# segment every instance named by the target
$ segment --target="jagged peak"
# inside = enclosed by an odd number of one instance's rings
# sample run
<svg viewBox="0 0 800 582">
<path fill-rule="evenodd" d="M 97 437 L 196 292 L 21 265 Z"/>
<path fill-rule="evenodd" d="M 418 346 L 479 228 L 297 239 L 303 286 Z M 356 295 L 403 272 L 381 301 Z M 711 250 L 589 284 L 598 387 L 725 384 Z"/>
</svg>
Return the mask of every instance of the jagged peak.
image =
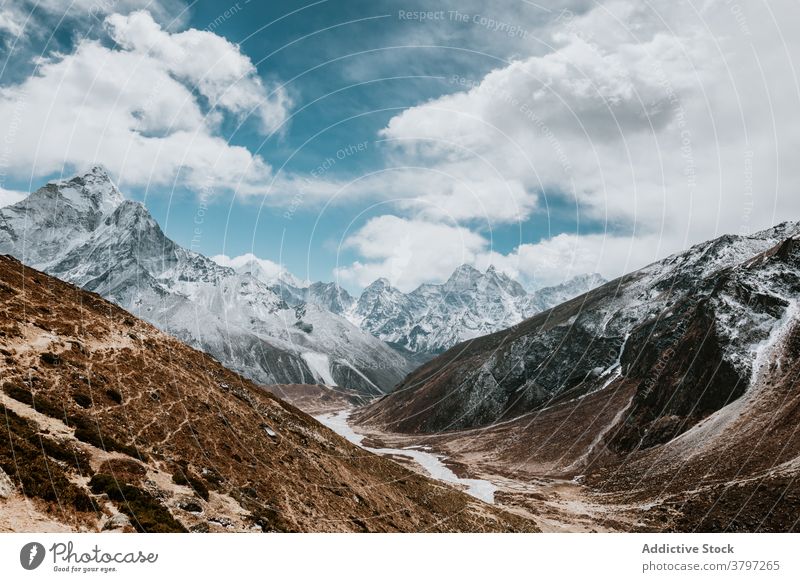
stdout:
<svg viewBox="0 0 800 582">
<path fill-rule="evenodd" d="M 326 291 L 331 290 L 340 293 L 348 294 L 348 292 L 336 282 L 328 282 L 318 281 L 310 284 L 309 288 L 313 290 L 324 290 Z"/>
<path fill-rule="evenodd" d="M 111 178 L 108 169 L 101 165 L 94 165 L 90 169 L 71 178 L 53 181 L 44 186 L 46 190 L 56 190 L 77 209 L 89 209 L 107 214 L 116 209 L 125 199 L 116 184 Z"/>
<path fill-rule="evenodd" d="M 480 274 L 480 271 L 470 264 L 464 263 L 457 267 L 453 272 L 451 276 L 455 276 L 461 274 L 469 274 L 471 275 L 476 274 Z M 489 267 L 493 269 L 493 266 Z"/>
<path fill-rule="evenodd" d="M 111 181 L 110 173 L 106 166 L 102 164 L 94 164 L 84 175 L 91 175 Z"/>
<path fill-rule="evenodd" d="M 96 164 L 83 171 L 78 172 L 74 176 L 54 181 L 53 183 L 60 185 L 75 183 L 104 183 L 111 184 L 116 190 L 116 184 L 112 179 L 109 170 L 104 166 L 100 164 Z"/>
<path fill-rule="evenodd" d="M 391 289 L 393 288 L 390 281 L 384 277 L 380 277 L 367 286 L 364 291 L 371 290 L 376 291 L 384 289 Z"/>
<path fill-rule="evenodd" d="M 467 264 L 463 264 L 455 269 L 443 286 L 444 290 L 452 290 L 456 288 L 462 288 L 474 285 L 480 278 L 484 276 L 479 270 L 472 266 Z"/>
<path fill-rule="evenodd" d="M 506 272 L 496 268 L 493 264 L 490 264 L 488 268 L 486 269 L 485 276 L 498 279 L 505 282 L 512 282 L 516 283 L 517 281 L 506 273 Z"/>
</svg>

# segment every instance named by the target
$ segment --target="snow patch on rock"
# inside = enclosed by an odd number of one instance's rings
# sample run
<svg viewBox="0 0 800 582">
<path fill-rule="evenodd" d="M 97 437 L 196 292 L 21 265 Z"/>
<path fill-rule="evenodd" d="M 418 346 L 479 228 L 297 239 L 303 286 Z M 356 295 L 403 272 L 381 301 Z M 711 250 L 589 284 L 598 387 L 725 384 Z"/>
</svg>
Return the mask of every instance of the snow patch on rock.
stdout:
<svg viewBox="0 0 800 582">
<path fill-rule="evenodd" d="M 328 386 L 335 386 L 337 385 L 331 373 L 330 366 L 330 361 L 327 355 L 313 352 L 304 352 L 302 356 L 317 380 Z"/>
</svg>

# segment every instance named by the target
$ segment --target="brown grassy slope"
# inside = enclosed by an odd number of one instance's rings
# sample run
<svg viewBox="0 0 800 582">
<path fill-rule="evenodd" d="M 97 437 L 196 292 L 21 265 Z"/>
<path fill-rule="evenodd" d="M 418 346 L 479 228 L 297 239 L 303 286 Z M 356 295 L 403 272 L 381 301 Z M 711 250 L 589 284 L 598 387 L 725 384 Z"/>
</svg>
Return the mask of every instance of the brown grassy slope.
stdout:
<svg viewBox="0 0 800 582">
<path fill-rule="evenodd" d="M 100 297 L 25 267 L 12 258 L 0 256 L 0 373 L 2 378 L 0 448 L 0 466 L 38 507 L 73 528 L 96 529 L 127 514 L 132 528 L 142 531 L 223 531 L 256 529 L 272 531 L 532 531 L 532 523 L 507 514 L 351 445 L 304 413 L 221 366 L 218 362 L 162 333 Z"/>
</svg>

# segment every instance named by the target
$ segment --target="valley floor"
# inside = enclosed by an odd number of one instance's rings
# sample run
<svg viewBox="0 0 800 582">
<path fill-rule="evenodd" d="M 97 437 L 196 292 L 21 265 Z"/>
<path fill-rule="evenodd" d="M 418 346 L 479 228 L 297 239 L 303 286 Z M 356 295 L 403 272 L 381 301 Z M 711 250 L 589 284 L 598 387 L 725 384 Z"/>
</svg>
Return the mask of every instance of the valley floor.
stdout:
<svg viewBox="0 0 800 582">
<path fill-rule="evenodd" d="M 614 532 L 647 531 L 647 527 L 638 517 L 648 508 L 643 505 L 622 505 L 591 491 L 577 481 L 548 476 L 543 472 L 541 476 L 522 475 L 512 466 L 504 466 L 500 463 L 487 463 L 486 458 L 467 451 L 459 451 L 458 441 L 464 437 L 459 432 L 432 437 L 384 432 L 369 426 L 354 425 L 349 421 L 350 409 L 343 409 L 316 416 L 318 420 L 352 442 L 375 453 L 388 457 L 419 473 L 438 479 L 510 512 L 534 521 L 542 532 Z"/>
</svg>

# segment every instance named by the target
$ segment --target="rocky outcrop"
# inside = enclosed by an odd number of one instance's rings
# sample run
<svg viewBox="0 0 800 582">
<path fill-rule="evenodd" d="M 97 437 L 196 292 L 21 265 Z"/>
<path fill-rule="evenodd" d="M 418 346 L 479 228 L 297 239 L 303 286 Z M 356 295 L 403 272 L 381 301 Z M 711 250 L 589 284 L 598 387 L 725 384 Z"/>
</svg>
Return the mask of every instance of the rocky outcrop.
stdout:
<svg viewBox="0 0 800 582">
<path fill-rule="evenodd" d="M 14 493 L 15 489 L 13 483 L 6 473 L 0 467 L 0 499 L 5 499 L 9 497 Z"/>
</svg>

